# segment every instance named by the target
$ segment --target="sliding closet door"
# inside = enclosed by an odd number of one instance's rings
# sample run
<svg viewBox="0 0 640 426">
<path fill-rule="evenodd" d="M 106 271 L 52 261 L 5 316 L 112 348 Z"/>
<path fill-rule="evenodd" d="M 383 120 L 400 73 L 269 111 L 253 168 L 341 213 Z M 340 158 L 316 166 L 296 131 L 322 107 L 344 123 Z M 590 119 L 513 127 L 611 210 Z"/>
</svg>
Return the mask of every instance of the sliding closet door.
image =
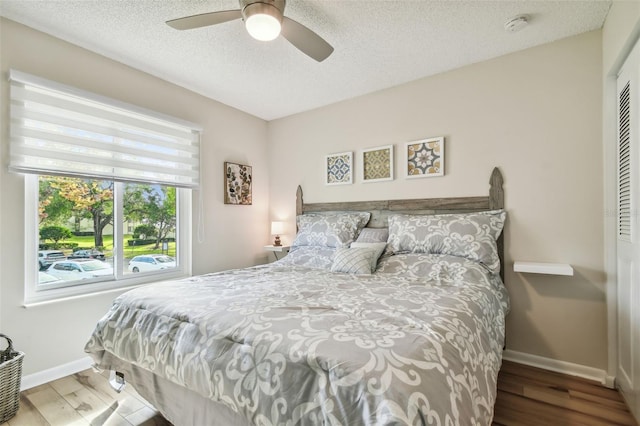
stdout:
<svg viewBox="0 0 640 426">
<path fill-rule="evenodd" d="M 618 360 L 617 383 L 636 416 L 640 416 L 640 242 L 638 224 L 638 170 L 640 154 L 639 138 L 640 110 L 640 44 L 634 49 L 622 68 L 617 81 L 618 126 L 617 149 L 618 154 L 617 175 L 617 275 L 618 331 Z"/>
</svg>

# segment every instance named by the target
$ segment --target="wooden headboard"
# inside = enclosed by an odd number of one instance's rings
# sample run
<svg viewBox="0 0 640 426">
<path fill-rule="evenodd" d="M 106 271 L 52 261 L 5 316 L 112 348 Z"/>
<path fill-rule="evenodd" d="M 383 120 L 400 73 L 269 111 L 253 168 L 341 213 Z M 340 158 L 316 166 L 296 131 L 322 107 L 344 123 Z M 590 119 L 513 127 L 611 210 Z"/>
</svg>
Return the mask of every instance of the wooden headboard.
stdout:
<svg viewBox="0 0 640 426">
<path fill-rule="evenodd" d="M 400 213 L 421 214 L 461 213 L 503 209 L 504 205 L 503 176 L 496 166 L 491 173 L 489 182 L 490 186 L 488 195 L 484 196 L 418 199 L 340 202 L 316 203 L 304 203 L 302 188 L 298 186 L 296 197 L 296 215 L 314 212 L 343 211 L 366 211 L 371 213 L 371 218 L 367 226 L 373 228 L 388 227 L 388 215 Z M 504 231 L 497 240 L 498 252 L 501 264 L 500 269 L 500 274 L 504 282 Z"/>
</svg>

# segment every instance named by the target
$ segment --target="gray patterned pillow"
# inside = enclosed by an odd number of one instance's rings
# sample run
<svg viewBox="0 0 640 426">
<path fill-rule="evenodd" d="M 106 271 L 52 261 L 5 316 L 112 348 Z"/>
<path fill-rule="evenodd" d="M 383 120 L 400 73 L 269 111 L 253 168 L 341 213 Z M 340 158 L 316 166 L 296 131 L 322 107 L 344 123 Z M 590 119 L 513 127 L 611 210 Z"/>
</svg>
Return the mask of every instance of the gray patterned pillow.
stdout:
<svg viewBox="0 0 640 426">
<path fill-rule="evenodd" d="M 335 253 L 331 270 L 333 272 L 339 272 L 355 274 L 371 274 L 372 272 L 371 266 L 372 260 L 376 254 L 376 250 L 371 248 L 338 248 Z"/>
<path fill-rule="evenodd" d="M 491 275 L 483 265 L 460 257 L 441 254 L 427 254 L 423 253 L 417 254 L 410 253 L 390 256 L 381 259 L 376 274 L 387 274 L 400 276 L 406 278 L 415 278 L 432 280 L 450 285 L 457 285 L 466 286 L 470 283 L 482 285 L 489 284 L 489 279 Z"/>
<path fill-rule="evenodd" d="M 388 239 L 389 232 L 388 228 L 365 228 L 361 230 L 356 241 L 366 243 L 377 243 L 382 242 L 386 243 Z"/>
<path fill-rule="evenodd" d="M 356 213 L 342 213 L 322 215 L 323 214 L 308 214 L 297 216 L 298 232 L 292 246 L 311 246 L 338 247 L 347 247 L 356 237 L 360 231 L 368 223 L 371 214 L 367 212 L 360 212 Z"/>
<path fill-rule="evenodd" d="M 438 255 L 422 253 L 410 253 L 406 254 L 399 254 L 385 257 L 384 259 L 380 261 L 380 268 L 375 272 L 387 274 L 400 275 L 408 277 L 428 277 L 433 268 L 435 258 L 443 255 Z"/>
<path fill-rule="evenodd" d="M 481 263 L 493 273 L 499 273 L 500 265 L 496 241 L 503 229 L 506 213 L 503 209 L 493 211 L 463 214 L 429 215 L 393 215 L 389 217 L 389 233 L 388 250 L 395 253 L 423 253 L 446 254 L 462 257 Z"/>
<path fill-rule="evenodd" d="M 366 248 L 374 250 L 374 255 L 370 259 L 371 265 L 370 272 L 372 273 L 376 271 L 378 263 L 378 260 L 386 248 L 386 242 L 372 242 L 374 243 L 362 242 L 358 241 L 351 243 L 351 248 Z"/>
<path fill-rule="evenodd" d="M 319 269 L 329 270 L 331 267 L 336 249 L 327 247 L 303 246 L 299 247 L 292 247 L 288 255 L 275 262 L 279 265 L 284 266 L 298 266 Z"/>
</svg>

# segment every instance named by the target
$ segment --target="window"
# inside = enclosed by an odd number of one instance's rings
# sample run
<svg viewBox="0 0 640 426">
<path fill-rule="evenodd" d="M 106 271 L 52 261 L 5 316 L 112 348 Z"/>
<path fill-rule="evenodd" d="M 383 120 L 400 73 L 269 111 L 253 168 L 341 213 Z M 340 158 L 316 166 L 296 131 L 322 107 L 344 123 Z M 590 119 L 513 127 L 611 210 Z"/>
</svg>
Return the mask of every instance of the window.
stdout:
<svg viewBox="0 0 640 426">
<path fill-rule="evenodd" d="M 31 303 L 116 288 L 190 273 L 191 217 L 191 190 L 199 186 L 199 128 L 192 124 L 12 70 L 10 74 L 11 86 L 11 123 L 10 172 L 25 173 L 26 217 L 31 219 L 26 225 L 25 302 Z M 151 261 L 142 269 L 134 259 L 147 255 Z"/>
<path fill-rule="evenodd" d="M 133 273 L 174 269 L 178 266 L 175 261 L 178 249 L 176 245 L 176 226 L 177 222 L 176 211 L 176 187 L 157 185 L 146 185 L 129 183 L 124 185 L 123 216 L 122 215 L 123 229 L 133 229 L 131 233 L 123 236 L 122 243 L 125 253 L 126 266 L 125 273 Z M 168 259 L 162 268 L 144 269 L 136 267 L 135 258 L 141 255 L 152 255 L 157 259 Z"/>
</svg>

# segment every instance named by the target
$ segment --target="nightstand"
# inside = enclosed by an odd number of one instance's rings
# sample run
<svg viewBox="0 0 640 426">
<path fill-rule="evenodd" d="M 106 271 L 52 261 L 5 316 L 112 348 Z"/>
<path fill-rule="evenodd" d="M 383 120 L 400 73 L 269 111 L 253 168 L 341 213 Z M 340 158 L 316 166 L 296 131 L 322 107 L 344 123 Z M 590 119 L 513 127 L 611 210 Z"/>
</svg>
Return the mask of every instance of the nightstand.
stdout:
<svg viewBox="0 0 640 426">
<path fill-rule="evenodd" d="M 273 252 L 274 255 L 277 261 L 279 258 L 278 253 L 281 253 L 281 257 L 283 257 L 289 252 L 290 246 L 285 246 L 283 245 L 279 246 L 270 245 L 266 245 L 263 250 Z"/>
</svg>

